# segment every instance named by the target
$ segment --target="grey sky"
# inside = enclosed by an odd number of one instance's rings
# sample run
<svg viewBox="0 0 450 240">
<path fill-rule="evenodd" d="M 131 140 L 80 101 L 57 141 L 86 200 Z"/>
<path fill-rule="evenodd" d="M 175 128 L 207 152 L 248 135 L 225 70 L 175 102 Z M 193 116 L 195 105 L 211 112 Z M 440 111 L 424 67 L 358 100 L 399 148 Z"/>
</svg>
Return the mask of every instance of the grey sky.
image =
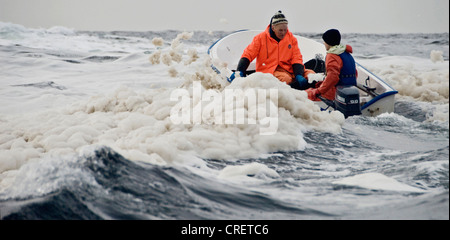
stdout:
<svg viewBox="0 0 450 240">
<path fill-rule="evenodd" d="M 421 33 L 448 32 L 449 26 L 449 0 L 250 0 L 162 0 L 158 1 L 150 0 L 0 0 L 0 21 L 16 23 L 32 28 L 48 28 L 54 26 L 63 26 L 79 30 L 123 30 L 142 31 L 171 29 L 176 30 L 224 30 L 229 31 L 243 29 L 264 29 L 268 24 L 271 16 L 278 10 L 282 10 L 288 19 L 291 31 L 298 32 L 322 32 L 330 28 L 338 28 L 341 32 L 372 33 Z"/>
</svg>

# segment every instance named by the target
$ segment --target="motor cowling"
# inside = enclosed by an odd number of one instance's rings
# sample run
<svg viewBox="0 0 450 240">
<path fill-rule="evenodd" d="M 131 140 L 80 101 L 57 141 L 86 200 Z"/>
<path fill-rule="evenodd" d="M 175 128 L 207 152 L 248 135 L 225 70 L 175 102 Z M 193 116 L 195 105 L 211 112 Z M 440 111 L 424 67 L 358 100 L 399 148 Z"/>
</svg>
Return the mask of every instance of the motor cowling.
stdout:
<svg viewBox="0 0 450 240">
<path fill-rule="evenodd" d="M 348 116 L 361 115 L 361 108 L 360 103 L 359 90 L 354 86 L 337 86 L 336 89 L 335 105 L 335 109 L 343 113 L 346 119 Z"/>
</svg>

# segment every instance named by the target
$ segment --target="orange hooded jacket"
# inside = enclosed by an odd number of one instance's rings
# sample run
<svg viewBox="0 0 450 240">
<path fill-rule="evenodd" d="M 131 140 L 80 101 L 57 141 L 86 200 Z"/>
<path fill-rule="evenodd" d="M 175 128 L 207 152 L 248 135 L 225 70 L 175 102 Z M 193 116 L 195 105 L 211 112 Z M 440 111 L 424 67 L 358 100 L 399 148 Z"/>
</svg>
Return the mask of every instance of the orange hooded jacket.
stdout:
<svg viewBox="0 0 450 240">
<path fill-rule="evenodd" d="M 270 73 L 273 74 L 278 66 L 279 66 L 290 73 L 293 73 L 293 69 L 292 65 L 297 63 L 303 65 L 303 61 L 296 37 L 288 30 L 288 31 L 284 38 L 279 42 L 272 38 L 269 31 L 270 24 L 265 31 L 255 36 L 251 44 L 247 46 L 242 55 L 241 58 L 245 57 L 252 62 L 256 58 L 256 72 Z"/>
<path fill-rule="evenodd" d="M 320 82 L 315 86 L 318 88 L 311 88 L 306 90 L 309 99 L 315 101 L 320 101 L 320 99 L 316 96 L 319 95 L 329 100 L 334 100 L 336 92 L 336 86 L 340 79 L 340 71 L 343 66 L 343 62 L 340 56 L 332 53 L 327 53 L 326 58 L 325 66 L 326 70 L 326 77 L 324 81 Z M 354 51 L 350 45 L 345 45 L 345 51 L 351 53 Z M 358 73 L 356 70 L 356 76 Z"/>
</svg>

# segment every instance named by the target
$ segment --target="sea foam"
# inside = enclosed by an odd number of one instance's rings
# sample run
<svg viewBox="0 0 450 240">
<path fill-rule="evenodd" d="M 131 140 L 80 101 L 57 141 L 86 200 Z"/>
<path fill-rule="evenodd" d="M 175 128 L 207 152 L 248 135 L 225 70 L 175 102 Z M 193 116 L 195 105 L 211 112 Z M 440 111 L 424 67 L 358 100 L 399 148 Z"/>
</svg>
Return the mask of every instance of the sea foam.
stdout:
<svg viewBox="0 0 450 240">
<path fill-rule="evenodd" d="M 280 151 L 294 151 L 304 149 L 307 144 L 303 138 L 303 133 L 312 130 L 340 133 L 344 119 L 341 113 L 335 112 L 330 113 L 321 111 L 319 107 L 309 100 L 305 92 L 295 90 L 268 74 L 257 73 L 244 78 L 239 78 L 227 86 L 221 85 L 219 76 L 205 63 L 199 63 L 184 67 L 194 69 L 194 73 L 185 73 L 184 81 L 179 88 L 151 88 L 137 90 L 122 86 L 110 92 L 106 91 L 101 94 L 95 94 L 87 99 L 75 101 L 62 109 L 56 109 L 15 116 L 3 117 L 1 124 L 3 130 L 0 134 L 0 149 L 1 153 L 0 172 L 16 169 L 32 159 L 38 159 L 48 156 L 75 155 L 87 146 L 108 146 L 130 160 L 148 162 L 154 164 L 185 164 L 188 159 L 216 159 L 231 160 L 245 158 L 256 158 L 264 154 Z M 174 124 L 170 117 L 171 110 L 177 103 L 170 100 L 171 93 L 181 87 L 191 93 L 188 100 L 192 104 L 207 104 L 195 102 L 192 87 L 194 82 L 201 82 L 202 92 L 215 91 L 223 98 L 226 91 L 239 89 L 243 92 L 254 89 L 276 90 L 278 94 L 276 99 L 267 98 L 276 106 L 278 126 L 276 134 L 265 136 L 260 134 L 260 124 Z M 190 34 L 181 34 L 175 40 L 177 52 L 187 59 L 197 58 L 195 52 L 182 50 L 178 41 L 191 36 Z M 238 106 L 235 98 L 231 104 L 237 107 L 242 107 L 247 117 L 249 114 L 249 103 Z M 154 66 L 159 71 L 170 66 Z M 228 114 L 224 107 L 222 115 Z"/>
</svg>

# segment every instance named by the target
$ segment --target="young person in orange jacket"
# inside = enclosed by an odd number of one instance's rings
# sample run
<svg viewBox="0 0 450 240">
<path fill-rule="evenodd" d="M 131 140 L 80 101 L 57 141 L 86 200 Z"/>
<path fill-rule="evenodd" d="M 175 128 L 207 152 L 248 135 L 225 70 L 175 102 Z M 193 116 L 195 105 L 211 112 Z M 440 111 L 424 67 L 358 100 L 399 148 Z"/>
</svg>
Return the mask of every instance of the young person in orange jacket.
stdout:
<svg viewBox="0 0 450 240">
<path fill-rule="evenodd" d="M 297 38 L 288 30 L 288 22 L 283 13 L 279 10 L 271 19 L 270 23 L 265 31 L 255 36 L 252 42 L 244 51 L 238 64 L 237 69 L 241 77 L 245 77 L 247 68 L 256 57 L 256 72 L 271 73 L 281 81 L 296 89 L 304 90 L 309 87 L 308 81 L 304 78 L 310 73 L 314 73 L 314 71 L 304 68 L 302 55 L 298 46 Z M 231 81 L 235 78 L 236 72 L 231 75 Z"/>
<path fill-rule="evenodd" d="M 343 85 L 356 85 L 357 72 L 354 59 L 351 54 L 352 52 L 352 47 L 348 45 L 340 45 L 341 37 L 340 32 L 335 29 L 330 29 L 324 33 L 322 37 L 327 53 L 325 62 L 326 76 L 324 80 L 317 83 L 314 88 L 310 88 L 306 90 L 309 99 L 315 101 L 321 101 L 317 96 L 321 96 L 329 100 L 335 100 L 336 86 Z"/>
</svg>

